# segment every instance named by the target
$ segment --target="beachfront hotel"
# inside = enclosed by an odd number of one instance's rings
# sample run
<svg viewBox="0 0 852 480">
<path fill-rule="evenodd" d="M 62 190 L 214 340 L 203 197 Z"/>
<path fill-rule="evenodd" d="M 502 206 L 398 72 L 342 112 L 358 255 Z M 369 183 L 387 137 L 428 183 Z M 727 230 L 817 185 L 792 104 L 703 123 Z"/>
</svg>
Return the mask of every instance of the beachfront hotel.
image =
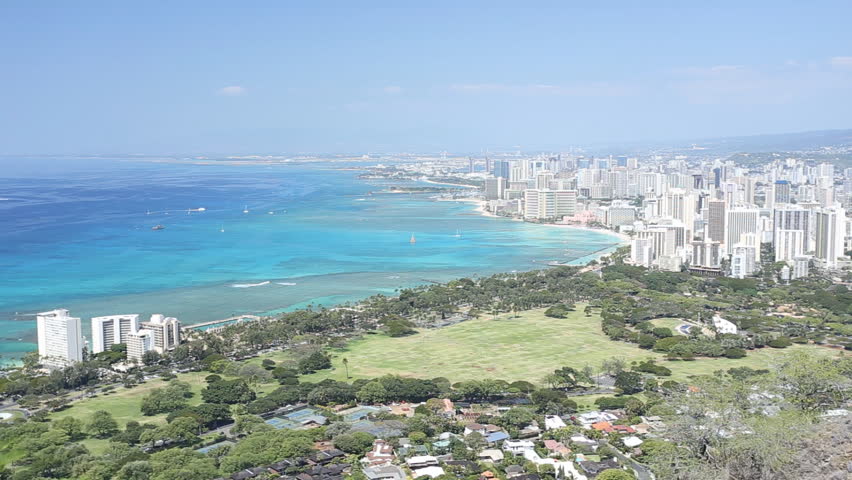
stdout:
<svg viewBox="0 0 852 480">
<path fill-rule="evenodd" d="M 131 332 L 127 338 L 127 361 L 141 363 L 143 357 L 147 352 L 152 351 L 162 354 L 175 348 L 180 342 L 180 323 L 175 317 L 166 317 L 160 314 L 154 314 L 149 321 L 141 323 L 141 329 Z"/>
<path fill-rule="evenodd" d="M 37 328 L 38 350 L 42 364 L 49 368 L 61 368 L 75 362 L 80 362 L 83 358 L 83 342 L 81 326 L 81 319 L 77 317 L 71 317 L 69 311 L 65 309 L 58 309 L 37 314 Z"/>
<path fill-rule="evenodd" d="M 128 336 L 139 329 L 139 314 L 126 314 L 124 315 L 117 315 L 97 317 L 92 318 L 91 326 L 92 330 L 92 353 L 96 354 L 110 349 L 112 345 L 128 343 Z"/>
</svg>

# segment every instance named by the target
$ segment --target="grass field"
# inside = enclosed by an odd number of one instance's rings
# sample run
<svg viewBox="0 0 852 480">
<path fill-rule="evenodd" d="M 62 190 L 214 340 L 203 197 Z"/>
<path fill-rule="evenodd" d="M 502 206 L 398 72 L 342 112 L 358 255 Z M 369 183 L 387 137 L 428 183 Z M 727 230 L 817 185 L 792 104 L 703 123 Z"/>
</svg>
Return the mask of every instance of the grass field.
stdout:
<svg viewBox="0 0 852 480">
<path fill-rule="evenodd" d="M 781 355 L 793 349 L 806 349 L 820 355 L 838 355 L 837 351 L 819 347 L 798 345 L 782 350 L 767 348 L 750 352 L 744 359 L 699 359 L 692 361 L 665 361 L 662 355 L 624 342 L 612 341 L 600 331 L 600 319 L 596 314 L 588 317 L 582 312 L 585 305 L 580 305 L 565 320 L 546 317 L 541 309 L 522 312 L 519 316 L 507 315 L 470 320 L 450 327 L 424 331 L 408 337 L 394 338 L 379 334 L 369 335 L 349 343 L 345 348 L 331 351 L 333 368 L 303 377 L 302 380 L 315 382 L 327 378 L 344 381 L 346 375 L 341 361 L 348 358 L 350 378 L 368 378 L 391 374 L 423 378 L 447 377 L 451 382 L 488 378 L 512 381 L 523 379 L 540 385 L 544 376 L 562 366 L 582 367 L 586 364 L 598 368 L 603 360 L 619 357 L 628 362 L 654 358 L 672 370 L 674 380 L 683 381 L 694 375 L 705 375 L 735 367 L 769 368 Z M 158 424 L 165 423 L 165 415 L 145 417 L 140 412 L 141 399 L 151 390 L 164 385 L 163 380 L 153 380 L 130 389 L 119 387 L 112 393 L 76 402 L 71 407 L 51 415 L 52 420 L 71 415 L 85 421 L 97 410 L 109 411 L 122 427 L 130 420 Z M 206 372 L 179 374 L 178 379 L 189 383 L 195 395 L 189 400 L 192 405 L 202 403 L 200 392 L 205 385 Z M 268 358 L 278 361 L 292 358 L 287 351 L 268 354 L 248 361 L 256 363 Z M 258 386 L 258 394 L 268 393 L 279 385 L 274 382 Z M 574 398 L 580 405 L 589 407 L 595 396 Z M 92 439 L 90 447 L 94 450 L 106 447 Z"/>
<path fill-rule="evenodd" d="M 612 341 L 601 332 L 599 316 L 588 317 L 582 312 L 584 305 L 579 305 L 566 320 L 545 317 L 542 310 L 523 311 L 517 319 L 511 315 L 476 319 L 440 329 L 426 330 L 409 337 L 393 338 L 382 335 L 370 335 L 352 342 L 345 348 L 332 351 L 333 369 L 305 377 L 309 382 L 328 378 L 345 380 L 342 358 L 348 358 L 350 376 L 354 378 L 374 377 L 389 374 L 426 378 L 445 377 L 453 382 L 487 377 L 509 381 L 524 380 L 539 384 L 545 375 L 562 366 L 582 367 L 585 363 L 597 368 L 603 360 L 619 357 L 628 362 L 654 358 L 659 360 L 673 371 L 673 379 L 682 381 L 693 375 L 710 374 L 717 370 L 743 366 L 766 369 L 780 355 L 789 350 L 763 349 L 751 352 L 744 359 L 700 359 L 693 361 L 664 361 L 662 355 L 627 343 Z M 789 348 L 807 348 L 821 354 L 837 354 L 831 350 L 810 346 L 797 346 Z"/>
<path fill-rule="evenodd" d="M 55 420 L 68 416 L 73 416 L 85 422 L 95 411 L 102 410 L 110 412 L 122 428 L 129 420 L 135 420 L 141 423 L 165 424 L 166 415 L 145 416 L 141 414 L 140 407 L 142 398 L 155 388 L 162 387 L 167 383 L 160 379 L 155 379 L 129 389 L 119 386 L 113 392 L 75 402 L 67 409 L 51 414 L 51 418 Z M 189 400 L 190 405 L 202 404 L 201 391 L 206 385 L 205 378 L 210 372 L 191 372 L 178 375 L 178 380 L 189 383 L 194 394 Z M 257 390 L 259 395 L 270 391 L 280 386 L 274 382 L 260 386 Z M 91 446 L 97 447 L 97 439 Z"/>
</svg>

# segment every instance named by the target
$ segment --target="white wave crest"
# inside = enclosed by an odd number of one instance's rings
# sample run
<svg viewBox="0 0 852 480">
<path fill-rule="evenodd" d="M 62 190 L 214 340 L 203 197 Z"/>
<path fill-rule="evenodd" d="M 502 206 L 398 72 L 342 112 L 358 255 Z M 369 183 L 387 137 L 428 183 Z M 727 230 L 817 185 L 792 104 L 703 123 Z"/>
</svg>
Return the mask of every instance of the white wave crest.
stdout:
<svg viewBox="0 0 852 480">
<path fill-rule="evenodd" d="M 284 286 L 293 286 L 297 285 L 297 283 L 291 282 L 276 282 L 276 284 Z"/>
<path fill-rule="evenodd" d="M 234 284 L 230 286 L 233 288 L 248 288 L 262 286 L 270 284 L 270 281 L 265 281 L 263 282 L 251 284 Z"/>
</svg>

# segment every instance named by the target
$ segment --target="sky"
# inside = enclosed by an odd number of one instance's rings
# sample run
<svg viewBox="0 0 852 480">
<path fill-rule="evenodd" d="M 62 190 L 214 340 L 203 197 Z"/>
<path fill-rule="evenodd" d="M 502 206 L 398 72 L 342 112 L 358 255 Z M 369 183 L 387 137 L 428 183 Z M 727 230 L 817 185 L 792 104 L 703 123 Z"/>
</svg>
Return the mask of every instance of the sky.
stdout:
<svg viewBox="0 0 852 480">
<path fill-rule="evenodd" d="M 591 2 L 479 1 L 424 2 L 168 1 L 124 2 L 2 0 L 0 4 L 0 154 L 254 154 L 345 152 L 528 150 L 557 149 L 593 143 L 704 138 L 852 127 L 852 1 Z"/>
</svg>

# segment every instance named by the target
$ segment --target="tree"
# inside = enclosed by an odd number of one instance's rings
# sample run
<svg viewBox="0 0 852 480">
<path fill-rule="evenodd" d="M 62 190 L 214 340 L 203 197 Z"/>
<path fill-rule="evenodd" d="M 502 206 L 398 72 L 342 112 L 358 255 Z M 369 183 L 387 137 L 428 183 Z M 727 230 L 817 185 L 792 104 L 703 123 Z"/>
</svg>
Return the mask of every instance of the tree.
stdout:
<svg viewBox="0 0 852 480">
<path fill-rule="evenodd" d="M 626 362 L 621 357 L 617 357 L 602 361 L 601 366 L 601 371 L 610 376 L 614 376 L 624 370 L 626 366 Z"/>
<path fill-rule="evenodd" d="M 218 476 L 218 472 L 212 459 L 207 457 L 188 448 L 170 449 L 152 454 L 149 461 L 153 474 L 149 480 L 189 480 L 214 478 Z"/>
<path fill-rule="evenodd" d="M 345 369 L 345 373 L 347 381 L 350 377 L 348 367 L 349 366 L 349 362 L 347 358 L 345 356 L 342 360 L 342 363 Z"/>
<path fill-rule="evenodd" d="M 330 358 L 321 351 L 314 351 L 313 353 L 301 359 L 298 363 L 300 373 L 305 374 L 309 374 L 321 370 L 331 368 L 331 363 Z"/>
<path fill-rule="evenodd" d="M 233 433 L 240 434 L 250 434 L 262 431 L 268 431 L 273 429 L 274 427 L 266 423 L 260 416 L 254 415 L 238 415 L 232 430 Z"/>
<path fill-rule="evenodd" d="M 359 401 L 366 403 L 382 403 L 386 402 L 388 398 L 388 394 L 387 390 L 381 382 L 377 381 L 373 381 L 366 384 L 357 392 L 356 397 Z"/>
<path fill-rule="evenodd" d="M 511 426 L 520 429 L 532 423 L 536 418 L 536 414 L 530 409 L 522 407 L 514 407 L 505 412 L 500 418 L 500 422 L 505 426 Z"/>
<path fill-rule="evenodd" d="M 202 397 L 206 403 L 227 404 L 245 404 L 254 400 L 257 396 L 244 379 L 235 379 L 233 380 L 224 380 L 212 383 L 202 390 Z"/>
<path fill-rule="evenodd" d="M 110 437 L 118 432 L 118 425 L 111 414 L 108 411 L 100 410 L 93 413 L 87 427 L 88 431 L 99 438 L 106 438 Z"/>
<path fill-rule="evenodd" d="M 149 461 L 143 460 L 136 461 L 132 461 L 125 464 L 116 474 L 116 480 L 149 480 L 153 473 L 153 469 Z"/>
<path fill-rule="evenodd" d="M 64 417 L 54 422 L 54 428 L 60 430 L 68 436 L 71 441 L 75 441 L 81 439 L 84 435 L 84 427 L 83 422 L 76 418 L 71 416 Z"/>
<path fill-rule="evenodd" d="M 608 469 L 601 472 L 595 479 L 598 480 L 633 480 L 636 478 L 632 474 L 624 470 L 618 469 Z"/>
<path fill-rule="evenodd" d="M 141 405 L 141 410 L 144 415 L 153 415 L 180 410 L 188 406 L 188 400 L 192 395 L 191 389 L 188 383 L 172 380 L 165 387 L 152 389 L 149 394 L 143 397 Z"/>
<path fill-rule="evenodd" d="M 628 395 L 640 392 L 643 390 L 643 379 L 641 375 L 635 372 L 623 371 L 615 376 L 615 387 L 620 389 L 623 393 Z"/>
<path fill-rule="evenodd" d="M 369 451 L 376 437 L 366 432 L 354 432 L 352 433 L 346 433 L 339 435 L 333 439 L 334 446 L 339 449 L 347 453 L 361 455 Z"/>
<path fill-rule="evenodd" d="M 774 367 L 780 384 L 784 385 L 790 400 L 803 410 L 808 411 L 816 411 L 835 407 L 841 403 L 844 394 L 850 387 L 849 372 L 852 372 L 852 361 L 848 358 L 839 359 L 822 357 L 798 350 L 788 354 Z"/>
</svg>

